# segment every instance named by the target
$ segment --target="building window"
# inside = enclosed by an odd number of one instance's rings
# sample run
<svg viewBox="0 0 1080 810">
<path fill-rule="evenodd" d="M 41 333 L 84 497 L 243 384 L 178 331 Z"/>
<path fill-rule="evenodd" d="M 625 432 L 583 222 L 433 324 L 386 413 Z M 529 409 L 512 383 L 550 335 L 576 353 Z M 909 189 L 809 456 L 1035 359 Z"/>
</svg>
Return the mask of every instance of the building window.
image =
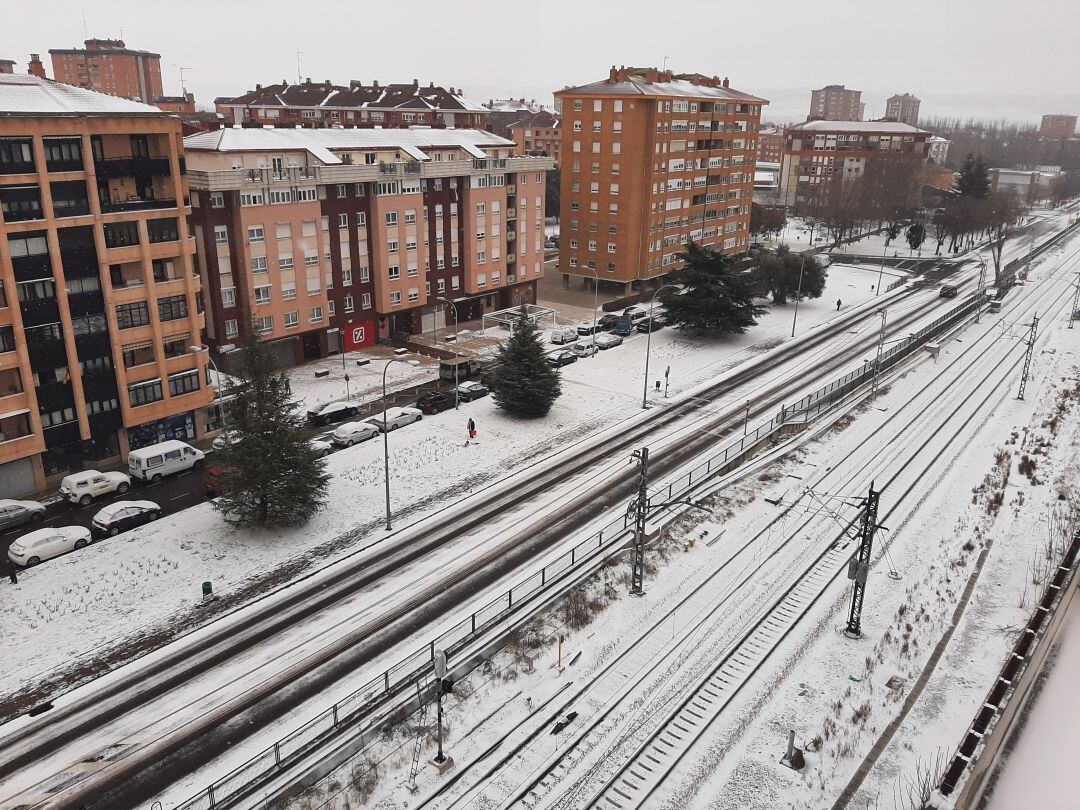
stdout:
<svg viewBox="0 0 1080 810">
<path fill-rule="evenodd" d="M 416 214 L 415 210 L 407 210 L 404 214 L 404 220 L 405 224 L 414 224 L 416 221 Z"/>
<path fill-rule="evenodd" d="M 132 407 L 135 407 L 159 401 L 163 399 L 162 383 L 160 379 L 137 383 L 128 386 L 128 391 L 129 401 Z"/>
<path fill-rule="evenodd" d="M 388 267 L 388 276 L 389 280 L 396 280 L 400 279 L 400 266 L 393 265 Z"/>
<path fill-rule="evenodd" d="M 274 328 L 273 316 L 261 316 L 255 318 L 255 324 L 257 333 L 262 334 L 272 332 Z"/>
<path fill-rule="evenodd" d="M 221 298 L 223 307 L 230 307 L 235 306 L 235 287 L 221 288 Z"/>
<path fill-rule="evenodd" d="M 393 226 L 398 224 L 398 217 L 397 212 L 387 212 L 385 217 L 387 226 Z"/>
<path fill-rule="evenodd" d="M 482 264 L 486 263 L 486 251 L 477 251 L 477 263 Z"/>
<path fill-rule="evenodd" d="M 352 313 L 354 310 L 354 298 L 350 295 L 346 295 L 343 300 L 344 312 L 347 313 Z"/>
<path fill-rule="evenodd" d="M 234 338 L 238 336 L 238 321 L 235 319 L 227 319 L 224 324 L 225 338 Z"/>
<path fill-rule="evenodd" d="M 200 389 L 199 376 L 198 370 L 192 370 L 168 376 L 170 396 L 178 396 L 196 391 Z"/>
<path fill-rule="evenodd" d="M 401 293 L 398 291 L 392 291 L 389 296 L 390 304 L 395 306 L 401 304 Z"/>
<path fill-rule="evenodd" d="M 116 308 L 117 325 L 119 329 L 125 329 L 148 325 L 150 321 L 148 305 L 144 300 L 139 302 L 119 305 Z"/>
<path fill-rule="evenodd" d="M 485 287 L 487 284 L 487 274 L 478 274 L 477 279 L 477 287 Z"/>
<path fill-rule="evenodd" d="M 227 226 L 214 226 L 215 243 L 220 245 L 223 244 L 228 245 L 228 231 Z"/>
<path fill-rule="evenodd" d="M 292 269 L 294 266 L 294 258 L 291 254 L 286 256 L 279 256 L 279 268 L 284 270 L 287 269 Z"/>
<path fill-rule="evenodd" d="M 267 269 L 267 260 L 265 256 L 256 256 L 252 258 L 252 272 L 265 272 Z"/>
<path fill-rule="evenodd" d="M 372 297 L 370 293 L 362 293 L 362 309 L 370 309 L 372 306 Z"/>
<path fill-rule="evenodd" d="M 344 184 L 336 184 L 336 196 L 339 198 L 343 198 L 347 196 L 347 186 Z"/>
<path fill-rule="evenodd" d="M 582 100 L 576 98 L 573 102 L 573 111 L 582 111 Z"/>
<path fill-rule="evenodd" d="M 270 285 L 255 286 L 253 291 L 254 295 L 254 302 L 257 304 L 267 304 L 271 302 L 272 286 Z"/>
<path fill-rule="evenodd" d="M 615 253 L 616 251 L 616 243 L 613 242 L 609 242 L 607 248 L 608 246 L 608 252 L 611 253 Z"/>
<path fill-rule="evenodd" d="M 210 192 L 210 198 L 211 208 L 225 208 L 224 194 L 220 192 Z"/>
<path fill-rule="evenodd" d="M 258 243 L 264 241 L 264 230 L 263 226 L 259 225 L 257 226 L 249 226 L 247 230 L 248 238 L 249 243 Z"/>
<path fill-rule="evenodd" d="M 413 287 L 408 290 L 408 300 L 411 302 L 417 302 L 420 298 L 418 288 Z"/>
<path fill-rule="evenodd" d="M 389 240 L 387 244 L 387 252 L 393 254 L 399 252 L 399 242 L 396 240 Z"/>
<path fill-rule="evenodd" d="M 157 300 L 160 321 L 166 321 L 177 320 L 188 316 L 188 303 L 185 295 L 179 295 L 162 298 Z"/>
<path fill-rule="evenodd" d="M 323 310 L 322 306 L 315 306 L 310 309 L 309 320 L 310 323 L 320 323 L 323 319 Z"/>
</svg>

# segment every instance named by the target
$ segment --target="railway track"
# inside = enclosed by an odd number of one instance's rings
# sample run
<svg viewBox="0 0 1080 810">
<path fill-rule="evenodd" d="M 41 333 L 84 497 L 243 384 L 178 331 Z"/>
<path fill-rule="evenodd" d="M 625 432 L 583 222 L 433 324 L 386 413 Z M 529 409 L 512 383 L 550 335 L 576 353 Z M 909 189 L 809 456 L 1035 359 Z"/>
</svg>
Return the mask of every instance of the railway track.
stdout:
<svg viewBox="0 0 1080 810">
<path fill-rule="evenodd" d="M 760 615 L 755 617 L 738 642 L 709 667 L 667 717 L 587 804 L 604 808 L 640 806 L 654 793 L 739 689 L 793 629 L 845 567 L 851 541 L 847 532 L 842 532 L 814 556 L 796 580 Z M 731 556 L 722 566 L 660 618 L 641 638 L 606 666 L 593 682 L 577 690 L 550 714 L 556 718 L 572 706 L 580 709 L 586 695 L 590 706 L 608 705 L 562 749 L 562 753 L 535 776 L 508 802 L 509 806 L 536 807 L 573 766 L 569 764 L 584 741 L 620 707 L 631 701 L 650 709 L 648 716 L 639 708 L 635 732 L 664 707 L 642 703 L 638 689 L 652 669 L 685 670 L 687 662 L 678 658 L 686 640 L 699 635 L 704 623 L 731 609 L 730 602 L 754 574 L 750 574 L 720 600 L 702 599 L 702 589 L 715 587 L 718 576 L 744 552 L 790 514 L 793 503 Z M 915 412 L 898 436 L 920 420 L 938 419 L 941 423 L 889 479 L 883 488 L 894 501 L 902 501 L 926 473 L 923 469 L 897 494 L 897 479 L 910 469 L 915 458 L 948 423 L 949 410 L 967 404 L 975 394 L 965 396 L 960 406 L 950 397 L 930 403 L 915 413 L 925 390 L 891 415 L 867 440 L 896 428 L 898 417 Z M 998 357 L 987 359 L 984 349 L 994 338 L 989 332 L 971 343 L 941 371 L 942 375 L 974 358 L 984 362 L 963 368 L 964 375 L 977 367 L 992 366 L 973 391 L 1001 370 Z M 485 785 L 528 746 L 548 723 L 541 723 L 473 785 Z M 675 612 L 685 617 L 688 607 L 690 615 L 697 616 L 670 646 L 658 631 Z M 454 783 L 450 783 L 420 806 L 464 807 L 477 794 L 471 788 L 446 805 L 438 800 Z M 1041 291 L 1034 301 L 1025 302 L 1022 318 L 1054 296 L 1060 313 L 1065 298 L 1058 292 Z M 552 806 L 567 807 L 586 806 L 579 782 Z M 814 519 L 808 519 L 790 533 L 790 539 L 767 555 L 770 560 L 795 538 L 804 535 Z M 851 477 L 849 483 L 864 475 L 878 457 L 875 453 Z M 489 758 L 503 747 L 496 743 L 465 770 Z M 836 475 L 834 471 L 821 476 L 813 487 L 827 486 Z M 1023 355 L 1012 346 L 1012 370 Z M 463 779 L 467 773 L 463 770 L 454 775 L 453 782 Z M 958 428 L 948 440 L 952 444 L 963 429 Z M 996 388 L 976 406 L 981 407 Z M 489 801 L 494 798 L 488 790 L 484 797 Z M 600 759 L 610 765 L 610 755 Z"/>
</svg>

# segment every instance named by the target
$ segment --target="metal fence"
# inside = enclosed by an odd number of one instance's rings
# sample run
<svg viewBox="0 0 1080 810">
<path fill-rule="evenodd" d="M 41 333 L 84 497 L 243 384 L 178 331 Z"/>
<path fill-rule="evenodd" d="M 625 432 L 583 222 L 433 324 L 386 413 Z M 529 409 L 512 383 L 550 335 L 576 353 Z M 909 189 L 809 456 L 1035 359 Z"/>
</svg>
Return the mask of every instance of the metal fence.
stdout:
<svg viewBox="0 0 1080 810">
<path fill-rule="evenodd" d="M 211 810 L 242 794 L 247 793 L 344 726 L 364 728 L 363 719 L 373 724 L 372 711 L 404 688 L 421 681 L 433 672 L 435 649 L 445 650 L 449 661 L 467 645 L 508 618 L 518 604 L 562 581 L 573 571 L 592 562 L 629 535 L 634 520 L 622 515 L 438 636 L 434 638 L 295 731 L 178 806 L 177 810 Z M 864 366 L 846 374 L 787 407 L 768 420 L 730 442 L 726 447 L 658 492 L 668 500 L 677 499 L 693 485 L 717 473 L 788 423 L 807 423 L 842 405 L 852 393 L 874 378 L 876 364 L 869 360 Z M 975 311 L 980 302 L 975 295 L 881 354 L 878 373 L 895 365 L 929 341 L 948 330 Z"/>
</svg>

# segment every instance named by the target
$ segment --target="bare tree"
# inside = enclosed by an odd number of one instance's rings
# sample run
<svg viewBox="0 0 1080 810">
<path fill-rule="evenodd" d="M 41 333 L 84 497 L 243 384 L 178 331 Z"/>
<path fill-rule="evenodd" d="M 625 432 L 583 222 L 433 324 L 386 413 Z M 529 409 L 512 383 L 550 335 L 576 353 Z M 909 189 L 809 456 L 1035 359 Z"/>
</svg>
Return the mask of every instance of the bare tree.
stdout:
<svg viewBox="0 0 1080 810">
<path fill-rule="evenodd" d="M 808 212 L 814 219 L 819 227 L 823 228 L 829 235 L 833 248 L 838 247 L 854 230 L 861 223 L 862 203 L 861 182 L 857 179 L 846 179 L 839 175 L 834 175 L 827 181 L 818 185 L 808 203 Z"/>
<path fill-rule="evenodd" d="M 930 803 L 939 781 L 948 763 L 948 756 L 939 748 L 928 762 L 920 758 L 916 761 L 914 773 L 899 776 L 894 787 L 894 807 L 906 810 L 931 810 L 932 806 Z"/>
<path fill-rule="evenodd" d="M 995 268 L 995 276 L 999 285 L 1002 281 L 1001 255 L 1005 242 L 1015 231 L 1016 226 L 1025 212 L 1025 207 L 1019 197 L 1013 191 L 996 191 L 980 203 L 981 222 L 989 233 L 990 246 Z"/>
</svg>

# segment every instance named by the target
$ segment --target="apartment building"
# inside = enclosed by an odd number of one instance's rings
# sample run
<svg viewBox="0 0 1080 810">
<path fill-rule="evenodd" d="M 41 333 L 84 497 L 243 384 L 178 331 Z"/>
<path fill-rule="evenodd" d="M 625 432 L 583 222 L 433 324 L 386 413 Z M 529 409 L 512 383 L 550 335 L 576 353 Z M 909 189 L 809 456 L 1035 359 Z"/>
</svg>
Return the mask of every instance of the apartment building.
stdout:
<svg viewBox="0 0 1080 810">
<path fill-rule="evenodd" d="M 129 49 L 122 40 L 87 39 L 82 49 L 50 49 L 54 79 L 59 82 L 124 98 L 137 99 L 149 104 L 163 95 L 159 53 Z"/>
<path fill-rule="evenodd" d="M 1040 126 L 1040 134 L 1045 137 L 1056 139 L 1065 139 L 1075 137 L 1078 117 L 1070 114 L 1050 114 L 1042 116 Z"/>
<path fill-rule="evenodd" d="M 772 125 L 766 125 L 761 128 L 758 134 L 756 158 L 758 162 L 779 163 L 781 160 L 785 141 L 783 127 Z"/>
<path fill-rule="evenodd" d="M 908 93 L 894 95 L 888 98 L 886 104 L 886 113 L 885 118 L 914 126 L 918 126 L 921 101 L 918 97 Z"/>
<path fill-rule="evenodd" d="M 861 91 L 848 89 L 843 85 L 830 85 L 812 91 L 810 109 L 807 120 L 858 121 L 863 118 L 863 105 L 861 99 Z"/>
<path fill-rule="evenodd" d="M 515 143 L 515 155 L 539 155 L 553 158 L 557 167 L 559 160 L 562 134 L 560 116 L 544 111 L 537 113 L 531 113 L 510 126 L 510 137 Z"/>
<path fill-rule="evenodd" d="M 307 78 L 303 83 L 290 84 L 285 80 L 278 84 L 264 86 L 258 83 L 255 89 L 236 97 L 220 97 L 215 100 L 216 111 L 223 115 L 225 125 L 296 127 L 406 127 L 415 126 L 473 128 L 484 129 L 489 110 L 465 98 L 463 92 L 452 87 L 447 89 L 432 83 L 422 87 L 416 78 L 411 83 L 382 85 L 376 80 L 370 86 L 354 80 L 346 86 L 333 84 L 330 80 L 316 83 Z"/>
<path fill-rule="evenodd" d="M 24 75 L 0 75 L 0 412 L 0 497 L 12 497 L 44 487 L 48 478 L 125 454 L 128 450 L 168 438 L 193 439 L 203 434 L 205 419 L 196 418 L 215 396 L 206 379 L 204 353 L 193 352 L 202 331 L 200 284 L 194 265 L 194 240 L 188 236 L 185 177 L 179 121 L 150 106 Z"/>
<path fill-rule="evenodd" d="M 792 207 L 812 194 L 817 186 L 827 182 L 835 176 L 854 178 L 864 174 L 868 162 L 882 159 L 911 160 L 921 167 L 927 159 L 929 132 L 907 124 L 889 121 L 860 122 L 816 120 L 789 127 L 786 132 L 786 143 L 781 168 L 781 200 L 784 205 Z"/>
<path fill-rule="evenodd" d="M 0 74 L 14 74 L 15 63 L 13 60 L 5 59 L 0 59 Z"/>
<path fill-rule="evenodd" d="M 659 277 L 680 267 L 676 256 L 690 240 L 725 253 L 741 252 L 747 247 L 758 128 L 764 100 L 730 87 L 727 79 L 646 68 L 611 68 L 608 79 L 555 93 L 562 106 L 560 271 L 568 285 L 570 275 L 622 282 L 628 294 L 634 281 Z"/>
<path fill-rule="evenodd" d="M 190 136 L 185 140 L 192 194 L 194 228 L 208 301 L 206 332 L 208 343 L 227 361 L 229 347 L 244 339 L 251 323 L 282 366 L 368 345 L 378 338 L 403 339 L 433 325 L 453 323 L 452 311 L 440 298 L 454 301 L 460 321 L 479 318 L 483 313 L 536 300 L 536 284 L 543 272 L 544 179 L 554 160 L 543 157 L 514 157 L 512 142 L 480 129 L 296 129 L 234 127 Z"/>
</svg>

